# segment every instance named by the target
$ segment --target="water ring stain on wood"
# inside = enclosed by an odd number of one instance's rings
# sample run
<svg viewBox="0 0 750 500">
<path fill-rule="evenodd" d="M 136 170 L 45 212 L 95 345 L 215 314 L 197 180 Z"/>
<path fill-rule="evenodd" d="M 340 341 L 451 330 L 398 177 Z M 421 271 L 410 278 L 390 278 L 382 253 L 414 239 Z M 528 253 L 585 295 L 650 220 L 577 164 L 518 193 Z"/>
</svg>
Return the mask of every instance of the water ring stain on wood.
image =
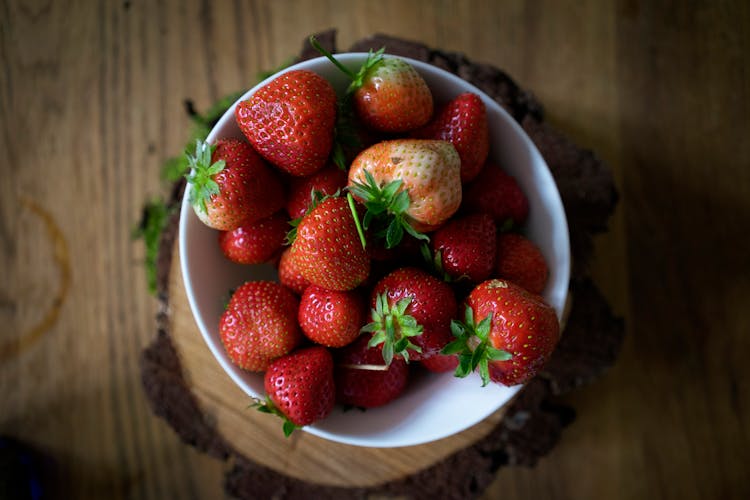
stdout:
<svg viewBox="0 0 750 500">
<path fill-rule="evenodd" d="M 51 305 L 44 314 L 39 322 L 24 332 L 17 338 L 0 343 L 0 361 L 4 361 L 20 354 L 30 348 L 46 333 L 54 326 L 67 296 L 71 279 L 71 272 L 68 245 L 61 230 L 50 213 L 33 200 L 26 198 L 21 198 L 21 205 L 41 219 L 44 223 L 49 240 L 53 247 L 53 256 L 59 275 L 59 285 Z"/>
</svg>

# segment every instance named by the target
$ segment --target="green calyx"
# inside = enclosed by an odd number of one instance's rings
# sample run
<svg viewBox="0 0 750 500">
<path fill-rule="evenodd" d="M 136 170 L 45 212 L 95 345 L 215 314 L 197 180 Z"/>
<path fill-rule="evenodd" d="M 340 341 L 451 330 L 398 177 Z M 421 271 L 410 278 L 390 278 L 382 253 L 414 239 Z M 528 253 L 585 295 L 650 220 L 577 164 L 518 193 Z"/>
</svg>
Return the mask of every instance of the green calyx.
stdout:
<svg viewBox="0 0 750 500">
<path fill-rule="evenodd" d="M 220 160 L 211 164 L 212 156 L 215 146 L 209 145 L 200 139 L 196 139 L 195 153 L 186 152 L 189 170 L 185 177 L 192 187 L 190 194 L 189 201 L 196 211 L 205 214 L 207 213 L 207 201 L 214 195 L 218 195 L 220 191 L 218 184 L 213 180 L 213 176 L 222 171 L 226 165 L 225 160 Z"/>
<path fill-rule="evenodd" d="M 374 52 L 370 50 L 366 59 L 362 66 L 355 72 L 341 64 L 332 54 L 319 44 L 315 37 L 311 36 L 309 40 L 311 45 L 322 55 L 329 59 L 334 65 L 352 80 L 347 90 L 347 94 L 352 94 L 362 87 L 370 72 L 382 63 L 385 46 Z"/>
<path fill-rule="evenodd" d="M 372 322 L 362 327 L 361 332 L 374 333 L 367 346 L 374 347 L 383 344 L 382 353 L 385 364 L 389 367 L 395 354 L 399 354 L 407 363 L 409 360 L 409 349 L 421 353 L 421 348 L 411 342 L 410 338 L 422 335 L 423 327 L 419 325 L 413 316 L 406 314 L 406 310 L 412 299 L 408 297 L 401 299 L 391 307 L 388 302 L 387 293 L 381 293 L 376 298 L 376 306 L 371 312 Z"/>
<path fill-rule="evenodd" d="M 374 178 L 367 170 L 363 170 L 365 182 L 354 182 L 349 187 L 349 191 L 363 202 L 366 209 L 362 224 L 365 230 L 372 228 L 376 238 L 385 240 L 385 246 L 389 249 L 398 245 L 401 241 L 405 232 L 418 239 L 425 241 L 430 241 L 427 236 L 415 230 L 407 219 L 407 211 L 410 205 L 410 200 L 408 191 L 400 189 L 403 183 L 400 179 L 392 181 L 381 187 Z"/>
<path fill-rule="evenodd" d="M 289 437 L 294 431 L 301 428 L 301 426 L 295 424 L 276 406 L 268 395 L 267 395 L 264 400 L 257 399 L 249 406 L 263 413 L 272 414 L 277 416 L 283 420 L 283 430 L 285 437 Z"/>
<path fill-rule="evenodd" d="M 467 306 L 465 312 L 465 317 L 463 322 L 452 320 L 451 325 L 451 331 L 456 339 L 444 347 L 441 353 L 447 355 L 458 354 L 459 364 L 454 374 L 456 377 L 463 378 L 478 369 L 482 380 L 482 387 L 486 386 L 490 382 L 489 369 L 489 361 L 506 361 L 512 359 L 512 354 L 492 346 L 489 339 L 489 335 L 492 319 L 492 312 L 476 325 L 472 308 Z"/>
</svg>

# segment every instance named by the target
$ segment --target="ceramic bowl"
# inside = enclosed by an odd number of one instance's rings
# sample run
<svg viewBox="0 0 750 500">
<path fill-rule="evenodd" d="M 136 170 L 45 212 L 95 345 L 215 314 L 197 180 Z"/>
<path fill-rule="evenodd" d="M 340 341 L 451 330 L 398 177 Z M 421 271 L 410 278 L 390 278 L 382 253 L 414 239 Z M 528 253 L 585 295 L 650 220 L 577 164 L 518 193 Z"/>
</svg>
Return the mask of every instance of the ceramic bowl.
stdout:
<svg viewBox="0 0 750 500">
<path fill-rule="evenodd" d="M 476 374 L 460 380 L 448 374 L 425 374 L 411 381 L 407 390 L 400 398 L 381 408 L 345 412 L 338 407 L 324 421 L 305 427 L 305 431 L 331 441 L 366 447 L 396 447 L 416 445 L 447 437 L 475 425 L 503 406 L 520 390 L 521 386 L 508 387 L 492 384 L 483 388 Z M 523 130 L 505 110 L 480 90 L 454 75 L 423 62 L 407 59 L 425 79 L 433 93 L 436 103 L 445 102 L 463 92 L 473 92 L 481 96 L 487 108 L 491 140 L 490 157 L 516 179 L 529 199 L 530 213 L 524 231 L 540 248 L 550 267 L 549 281 L 543 294 L 561 319 L 568 291 L 570 267 L 569 234 L 563 206 L 551 174 L 543 158 Z M 263 374 L 247 372 L 233 365 L 226 353 L 219 336 L 218 326 L 227 292 L 248 280 L 277 280 L 276 271 L 271 265 L 243 266 L 231 263 L 223 255 L 217 243 L 217 233 L 200 222 L 187 200 L 187 191 L 181 207 L 179 247 L 183 277 L 191 309 L 204 340 L 224 371 L 250 397 L 263 397 Z M 286 69 L 307 69 L 326 77 L 340 93 L 349 84 L 345 76 L 328 60 L 322 57 L 299 63 Z M 208 137 L 209 144 L 221 138 L 243 138 L 242 133 L 234 121 L 234 104 L 219 121 Z M 335 55 L 346 67 L 357 68 L 367 55 L 361 52 Z M 239 100 L 245 100 L 275 75 L 245 93 Z M 238 401 L 238 406 L 245 406 L 247 402 Z"/>
</svg>

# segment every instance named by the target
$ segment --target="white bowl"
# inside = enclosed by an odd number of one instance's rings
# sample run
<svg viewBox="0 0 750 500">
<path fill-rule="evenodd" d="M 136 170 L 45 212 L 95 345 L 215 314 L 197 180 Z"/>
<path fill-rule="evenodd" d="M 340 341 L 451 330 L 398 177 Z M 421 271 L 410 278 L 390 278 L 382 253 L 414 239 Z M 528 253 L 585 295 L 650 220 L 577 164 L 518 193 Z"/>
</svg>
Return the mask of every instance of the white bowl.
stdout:
<svg viewBox="0 0 750 500">
<path fill-rule="evenodd" d="M 521 386 L 508 387 L 492 384 L 483 388 L 477 374 L 460 380 L 449 374 L 427 374 L 411 381 L 407 390 L 399 399 L 383 407 L 369 410 L 344 412 L 338 407 L 323 421 L 304 428 L 307 432 L 332 441 L 367 447 L 396 447 L 416 445 L 447 437 L 476 424 L 503 406 L 520 390 Z M 473 92 L 481 96 L 487 108 L 491 138 L 490 157 L 516 178 L 528 198 L 531 207 L 525 233 L 539 246 L 549 265 L 550 271 L 549 281 L 543 295 L 561 318 L 568 291 L 570 267 L 569 234 L 563 206 L 551 173 L 539 152 L 518 124 L 494 101 L 475 87 L 454 75 L 423 62 L 405 58 L 424 77 L 433 93 L 436 103 L 444 102 L 463 92 Z M 182 270 L 189 303 L 204 340 L 224 370 L 251 397 L 263 397 L 263 375 L 247 372 L 233 365 L 225 351 L 218 332 L 219 320 L 223 310 L 223 301 L 229 290 L 248 280 L 276 280 L 276 271 L 270 266 L 243 266 L 231 263 L 223 255 L 218 245 L 216 232 L 200 222 L 189 203 L 186 191 L 181 208 L 179 242 Z M 304 69 L 313 71 L 328 79 L 340 93 L 348 86 L 347 78 L 326 59 L 321 57 L 297 64 L 285 70 Z M 210 144 L 221 138 L 243 138 L 234 118 L 234 104 L 223 116 L 207 137 Z M 348 67 L 358 67 L 367 55 L 363 53 L 336 54 L 336 58 Z M 239 100 L 245 100 L 275 75 L 245 93 Z"/>
</svg>

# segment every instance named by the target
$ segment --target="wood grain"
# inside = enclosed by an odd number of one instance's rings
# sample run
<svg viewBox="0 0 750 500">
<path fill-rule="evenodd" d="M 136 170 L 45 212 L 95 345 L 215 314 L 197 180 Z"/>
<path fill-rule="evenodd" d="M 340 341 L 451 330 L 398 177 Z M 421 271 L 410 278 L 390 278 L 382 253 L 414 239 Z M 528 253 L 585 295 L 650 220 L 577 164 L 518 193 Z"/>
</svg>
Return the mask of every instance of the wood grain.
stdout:
<svg viewBox="0 0 750 500">
<path fill-rule="evenodd" d="M 745 361 L 750 345 L 746 299 L 750 294 L 747 256 L 750 252 L 750 125 L 750 6 L 742 0 L 707 2 L 581 1 L 349 1 L 84 1 L 2 0 L 0 12 L 0 344 L 16 343 L 59 303 L 56 321 L 31 346 L 0 363 L 0 433 L 24 440 L 57 460 L 56 489 L 67 498 L 220 498 L 223 473 L 227 465 L 197 453 L 150 413 L 141 391 L 136 358 L 152 337 L 155 301 L 146 292 L 142 247 L 129 237 L 143 202 L 165 190 L 158 180 L 158 164 L 181 149 L 189 127 L 182 101 L 190 97 L 201 110 L 226 93 L 251 86 L 259 70 L 274 67 L 299 50 L 300 35 L 338 26 L 342 47 L 374 31 L 412 38 L 504 68 L 545 104 L 548 119 L 579 143 L 593 149 L 613 167 L 623 198 L 608 234 L 598 239 L 594 275 L 618 311 L 627 317 L 629 336 L 619 364 L 603 382 L 565 398 L 579 413 L 560 445 L 534 469 L 502 468 L 485 498 L 747 498 L 750 436 L 750 369 Z M 57 296 L 63 281 L 44 221 L 21 203 L 25 197 L 52 216 L 70 255 L 70 284 L 63 299 Z"/>
</svg>

